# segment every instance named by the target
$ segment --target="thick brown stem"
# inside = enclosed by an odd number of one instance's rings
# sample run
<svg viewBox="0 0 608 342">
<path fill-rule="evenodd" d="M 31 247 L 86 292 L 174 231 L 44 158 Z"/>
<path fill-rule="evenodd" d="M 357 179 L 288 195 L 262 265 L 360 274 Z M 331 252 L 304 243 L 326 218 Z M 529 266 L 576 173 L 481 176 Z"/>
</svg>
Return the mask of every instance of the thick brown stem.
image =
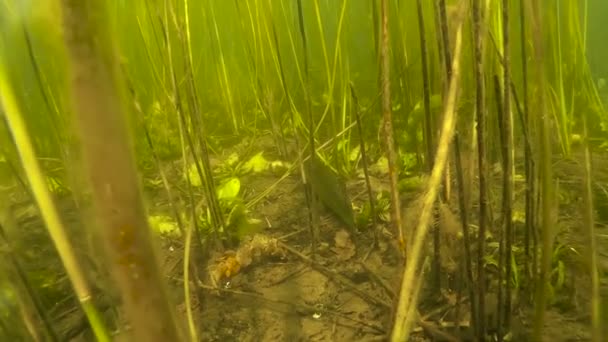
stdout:
<svg viewBox="0 0 608 342">
<path fill-rule="evenodd" d="M 381 47 L 381 68 L 382 90 L 382 107 L 385 138 L 385 146 L 387 154 L 389 171 L 391 195 L 391 220 L 394 231 L 398 232 L 400 246 L 403 253 L 405 250 L 405 238 L 402 230 L 400 204 L 400 200 L 398 190 L 398 181 L 396 168 L 397 162 L 397 156 L 394 144 L 390 84 L 390 67 L 389 44 L 389 29 L 388 25 L 389 19 L 389 9 L 388 0 L 381 0 L 381 20 L 382 18 L 381 33 L 382 40 Z"/>
<path fill-rule="evenodd" d="M 477 273 L 478 309 L 477 326 L 478 340 L 483 340 L 485 333 L 485 271 L 484 266 L 485 242 L 487 215 L 487 209 L 488 201 L 486 195 L 487 170 L 486 163 L 486 134 L 485 119 L 486 115 L 485 102 L 485 79 L 482 62 L 483 40 L 482 33 L 482 16 L 480 0 L 473 0 L 472 5 L 473 19 L 474 49 L 474 62 L 476 93 L 477 144 L 478 148 L 479 197 L 479 226 L 477 264 Z"/>
</svg>

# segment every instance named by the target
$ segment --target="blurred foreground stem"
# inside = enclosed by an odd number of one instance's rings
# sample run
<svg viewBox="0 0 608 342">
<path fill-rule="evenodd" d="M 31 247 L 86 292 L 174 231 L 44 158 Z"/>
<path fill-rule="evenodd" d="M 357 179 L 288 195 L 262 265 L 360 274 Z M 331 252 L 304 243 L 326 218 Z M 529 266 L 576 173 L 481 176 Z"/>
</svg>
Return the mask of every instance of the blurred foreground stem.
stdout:
<svg viewBox="0 0 608 342">
<path fill-rule="evenodd" d="M 133 329 L 131 338 L 135 341 L 177 341 L 181 340 L 161 277 L 151 239 L 151 235 L 138 186 L 137 174 L 126 122 L 127 112 L 124 105 L 124 93 L 120 79 L 105 0 L 84 1 L 76 0 L 62 0 L 61 4 L 64 28 L 64 37 L 69 57 L 72 111 L 75 115 L 75 123 L 81 139 L 85 172 L 91 188 L 91 197 L 98 236 L 105 248 L 107 259 L 106 264 L 121 294 L 126 315 Z"/>
</svg>

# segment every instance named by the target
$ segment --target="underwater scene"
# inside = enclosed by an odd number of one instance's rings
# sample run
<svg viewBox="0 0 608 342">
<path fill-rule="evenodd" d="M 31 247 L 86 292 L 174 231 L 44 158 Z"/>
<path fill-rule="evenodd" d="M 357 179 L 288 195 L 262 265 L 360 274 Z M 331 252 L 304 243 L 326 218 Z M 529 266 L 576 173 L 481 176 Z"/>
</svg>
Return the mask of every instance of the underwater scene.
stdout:
<svg viewBox="0 0 608 342">
<path fill-rule="evenodd" d="M 608 29 L 608 0 L 0 0 L 0 341 L 396 341 L 608 341 Z"/>
</svg>

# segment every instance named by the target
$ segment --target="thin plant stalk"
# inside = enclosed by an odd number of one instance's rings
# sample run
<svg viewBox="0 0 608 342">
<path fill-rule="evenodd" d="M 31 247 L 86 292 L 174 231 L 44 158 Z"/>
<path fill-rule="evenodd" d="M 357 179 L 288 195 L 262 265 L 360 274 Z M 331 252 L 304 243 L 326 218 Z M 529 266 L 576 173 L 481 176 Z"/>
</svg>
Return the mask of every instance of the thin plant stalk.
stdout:
<svg viewBox="0 0 608 342">
<path fill-rule="evenodd" d="M 446 2 L 445 0 L 436 0 L 436 6 L 440 35 L 439 48 L 444 57 L 443 61 L 445 73 L 445 80 L 444 84 L 443 95 L 447 96 L 448 87 L 452 76 L 452 55 L 450 38 L 447 13 Z M 444 200 L 449 200 L 451 191 L 450 190 L 451 185 L 450 178 L 450 165 L 449 162 L 446 166 L 446 171 L 444 178 L 443 190 L 441 194 Z M 439 250 L 440 241 L 437 228 L 434 239 L 436 259 L 440 259 Z M 455 133 L 455 137 L 459 135 L 457 131 Z"/>
<path fill-rule="evenodd" d="M 469 229 L 467 204 L 465 199 L 464 178 L 461 155 L 460 140 L 455 135 L 454 144 L 455 163 L 456 169 L 455 171 L 458 188 L 459 204 L 463 237 L 463 247 L 465 254 L 464 266 L 470 300 L 471 325 L 475 331 L 477 324 L 477 314 L 478 310 L 477 303 L 478 299 L 475 295 L 476 291 L 475 292 L 476 285 L 474 281 L 473 270 L 471 244 L 471 238 Z"/>
<path fill-rule="evenodd" d="M 423 102 L 425 115 L 424 127 L 425 131 L 426 154 L 425 159 L 427 162 L 427 168 L 428 172 L 432 171 L 434 158 L 433 153 L 433 136 L 432 131 L 433 122 L 431 113 L 430 96 L 430 84 L 428 68 L 427 44 L 425 30 L 424 18 L 422 0 L 417 0 L 416 4 L 417 8 L 421 59 L 421 66 L 423 86 Z"/>
<path fill-rule="evenodd" d="M 212 174 L 209 160 L 207 143 L 204 137 L 205 133 L 203 124 L 200 121 L 200 109 L 196 95 L 197 91 L 195 86 L 189 34 L 189 21 L 186 21 L 186 27 L 182 29 L 176 24 L 176 28 L 186 39 L 182 39 L 182 51 L 187 58 L 185 58 L 185 67 L 187 89 L 185 94 L 187 102 L 183 101 L 183 97 L 178 86 L 177 75 L 173 63 L 173 44 L 168 34 L 165 41 L 169 65 L 168 71 L 174 98 L 173 102 L 179 119 L 181 138 L 185 138 L 195 166 L 198 175 L 205 186 L 205 194 L 208 200 L 215 242 L 220 248 L 224 248 L 222 240 L 219 237 L 219 232 L 224 229 L 224 221 L 217 197 L 214 180 Z M 177 23 L 175 16 L 175 12 L 170 1 L 166 0 L 164 8 L 164 15 L 163 22 L 166 30 L 169 28 L 169 11 L 174 16 L 173 21 Z M 198 138 L 199 145 L 201 152 L 200 158 L 196 152 L 194 137 Z M 189 122 L 187 122 L 184 108 L 190 108 Z M 184 167 L 187 167 L 185 156 L 184 154 Z M 189 126 L 194 133 L 191 134 L 188 130 Z M 187 11 L 188 7 L 186 5 L 184 11 Z M 188 103 L 188 107 L 184 106 Z"/>
<path fill-rule="evenodd" d="M 524 130 L 527 147 L 524 152 L 525 174 L 526 181 L 525 204 L 525 222 L 524 245 L 524 251 L 526 259 L 525 266 L 525 273 L 529 278 L 532 284 L 534 278 L 530 266 L 531 262 L 530 249 L 530 243 L 531 235 L 535 229 L 535 215 L 534 200 L 535 186 L 534 167 L 530 139 L 530 127 L 528 127 L 531 121 L 529 118 L 529 102 L 528 79 L 528 59 L 526 29 L 526 9 L 525 0 L 520 0 L 520 40 L 522 75 L 522 118 L 522 130 Z"/>
<path fill-rule="evenodd" d="M 193 341 L 197 340 L 196 328 L 193 323 L 193 312 L 191 302 L 188 277 L 191 273 L 197 283 L 199 279 L 196 269 L 196 263 L 190 256 L 191 237 L 193 228 L 189 227 L 186 231 L 181 217 L 178 211 L 178 207 L 175 201 L 166 175 L 161 166 L 160 161 L 155 151 L 149 132 L 144 126 L 147 141 L 154 159 L 158 167 L 158 171 L 167 195 L 168 203 L 169 201 L 175 219 L 182 236 L 186 236 L 186 243 L 184 249 L 184 287 L 185 301 L 187 312 L 188 325 L 190 336 Z M 201 238 L 197 235 L 197 244 L 198 260 L 203 261 L 202 257 L 204 252 Z M 196 216 L 192 214 L 193 220 L 193 225 Z M 189 190 L 191 186 L 188 182 Z M 193 204 L 190 208 L 194 208 Z M 182 148 L 185 146 L 182 143 Z"/>
<path fill-rule="evenodd" d="M 189 286 L 190 286 L 189 278 L 191 274 L 195 281 L 199 281 L 198 275 L 196 271 L 196 264 L 190 256 L 191 252 L 191 239 L 194 222 L 196 215 L 192 215 L 193 219 L 192 223 L 187 230 L 185 229 L 171 190 L 167 177 L 161 166 L 161 162 L 159 158 L 151 138 L 149 131 L 143 122 L 143 127 L 146 140 L 153 158 L 157 166 L 166 194 L 179 230 L 182 236 L 186 236 L 186 242 L 184 248 L 184 261 L 183 265 L 184 269 L 184 294 L 190 339 L 193 341 L 198 341 L 196 329 L 194 325 L 192 305 Z M 203 251 L 200 236 L 198 236 L 197 252 L 199 252 L 199 261 L 202 261 L 202 257 Z M 192 200 L 190 179 L 188 172 L 184 173 L 188 176 L 188 187 Z M 139 104 L 136 101 L 136 108 L 141 116 L 142 114 Z M 194 206 L 191 202 L 191 206 L 194 212 Z M 182 142 L 182 152 L 184 147 Z M 180 123 L 180 132 L 182 131 Z"/>
<path fill-rule="evenodd" d="M 584 221 L 587 231 L 589 242 L 589 270 L 591 277 L 591 310 L 592 332 L 592 341 L 597 342 L 602 341 L 601 301 L 599 269 L 598 268 L 597 245 L 594 228 L 595 224 L 594 219 L 594 210 L 592 188 L 592 174 L 591 155 L 588 138 L 587 115 L 583 113 L 584 147 L 584 152 L 585 158 L 584 163 L 585 167 L 584 196 Z"/>
<path fill-rule="evenodd" d="M 190 290 L 190 258 L 192 242 L 192 234 L 195 229 L 195 221 L 192 221 L 188 226 L 186 234 L 184 249 L 183 273 L 184 275 L 184 284 L 185 304 L 187 313 L 188 329 L 189 333 L 190 341 L 194 342 L 199 341 L 198 336 L 197 328 L 194 321 L 193 314 L 193 310 L 191 301 Z"/>
<path fill-rule="evenodd" d="M 391 222 L 394 231 L 398 232 L 399 245 L 405 256 L 405 237 L 403 231 L 401 219 L 401 209 L 400 199 L 398 191 L 398 183 L 396 167 L 397 167 L 397 154 L 395 149 L 392 117 L 392 113 L 390 85 L 390 67 L 389 44 L 389 7 L 388 0 L 381 0 L 381 68 L 380 68 L 382 92 L 382 105 L 383 121 L 385 137 L 384 142 L 386 150 L 388 162 L 388 170 L 390 181 L 391 207 Z"/>
<path fill-rule="evenodd" d="M 219 63 L 217 64 L 219 80 L 222 88 L 222 92 L 225 94 L 227 109 L 230 115 L 234 133 L 238 133 L 240 128 L 239 121 L 236 116 L 235 101 L 232 87 L 226 61 L 226 57 L 222 46 L 222 42 L 220 38 L 219 29 L 216 18 L 214 7 L 215 2 L 211 1 L 209 4 L 212 18 L 213 28 L 219 51 L 218 52 Z M 188 0 L 184 0 L 185 7 L 185 17 L 187 21 L 187 26 L 189 26 L 188 15 Z M 189 27 L 186 31 L 187 35 L 188 44 L 190 47 L 190 38 Z M 189 64 L 192 65 L 192 54 L 189 47 Z"/>
<path fill-rule="evenodd" d="M 412 323 L 416 321 L 419 315 L 417 308 L 417 303 L 419 296 L 420 290 L 424 281 L 424 277 L 418 277 L 413 289 L 412 298 L 415 300 L 411 304 L 408 310 L 404 324 L 405 328 L 403 335 L 409 337 L 412 327 Z M 427 256 L 422 264 L 422 270 L 428 265 L 429 258 Z"/>
<path fill-rule="evenodd" d="M 450 47 L 450 38 L 448 32 L 448 25 L 445 0 L 438 0 L 436 8 L 439 22 L 440 38 L 439 46 L 444 57 L 445 77 L 443 96 L 444 100 L 447 95 L 448 87 L 451 81 L 452 73 L 452 53 Z M 437 222 L 440 220 L 435 220 L 433 236 L 434 270 L 434 285 L 437 290 L 441 290 L 441 241 L 440 228 Z M 440 194 L 441 201 L 449 201 L 450 195 L 450 163 L 446 163 L 446 169 L 442 186 L 442 191 Z M 455 130 L 454 139 L 459 135 Z M 437 119 L 442 121 L 442 118 Z M 435 215 L 438 215 L 437 210 Z"/>
<path fill-rule="evenodd" d="M 310 83 L 309 67 L 307 45 L 307 37 L 305 32 L 303 8 L 301 0 L 298 0 L 298 13 L 300 33 L 302 41 L 302 50 L 304 58 L 304 72 L 303 85 L 305 94 L 306 108 L 309 122 L 308 129 L 308 145 L 310 156 L 310 166 L 316 157 L 316 151 L 314 137 L 315 130 L 314 119 L 311 106 Z M 311 175 L 304 171 L 304 165 L 302 160 L 301 167 L 301 174 L 305 185 L 307 185 L 305 191 L 309 217 L 309 226 L 311 237 L 311 243 L 313 258 L 316 257 L 316 251 L 319 232 L 317 202 L 315 195 L 314 182 L 309 182 L 308 179 Z"/>
<path fill-rule="evenodd" d="M 510 282 L 505 275 L 505 267 L 508 268 L 508 259 L 505 258 L 506 230 L 502 228 L 506 226 L 507 216 L 504 214 L 502 225 L 499 230 L 498 269 L 498 278 L 497 301 L 498 305 L 496 326 L 498 338 L 502 340 L 502 333 L 503 313 L 501 312 L 504 307 L 504 301 L 505 291 L 503 291 L 503 282 Z M 497 116 L 499 129 L 500 145 L 502 147 L 501 154 L 503 162 L 502 165 L 504 171 L 504 169 L 509 152 L 507 142 L 507 138 L 505 130 L 505 115 L 500 80 L 498 76 L 494 74 L 493 81 Z M 507 187 L 506 172 L 503 172 L 503 181 L 502 198 L 503 212 L 507 204 Z"/>
<path fill-rule="evenodd" d="M 21 111 L 7 77 L 6 64 L 0 54 L 0 103 L 4 109 L 4 113 L 23 165 L 25 172 L 30 184 L 32 194 L 38 205 L 47 227 L 49 234 L 60 257 L 83 310 L 89 322 L 98 341 L 106 342 L 110 341 L 109 333 L 102 319 L 98 310 L 94 305 L 90 288 L 69 240 L 68 235 L 59 215 L 58 210 L 47 187 L 46 181 L 34 151 L 33 145 L 26 128 Z"/>
<path fill-rule="evenodd" d="M 553 212 L 554 200 L 554 183 L 552 177 L 550 134 L 550 126 L 551 122 L 545 101 L 546 84 L 544 68 L 544 60 L 545 56 L 543 46 L 543 34 L 541 0 L 536 0 L 529 3 L 532 22 L 532 30 L 535 54 L 533 59 L 536 70 L 536 86 L 538 90 L 535 112 L 538 113 L 536 118 L 540 132 L 540 148 L 539 169 L 542 217 L 541 234 L 542 241 L 541 248 L 541 258 L 539 276 L 536 285 L 535 308 L 533 335 L 533 340 L 540 341 L 542 336 L 549 287 L 550 267 L 552 251 L 552 242 L 554 222 Z"/>
<path fill-rule="evenodd" d="M 186 307 L 186 312 L 187 316 L 189 337 L 191 341 L 196 341 L 197 330 L 194 324 L 193 312 L 191 300 L 191 294 L 189 281 L 190 273 L 186 265 L 191 265 L 192 274 L 197 282 L 199 281 L 196 270 L 195 264 L 190 257 L 191 243 L 191 235 L 193 230 L 198 231 L 195 223 L 197 219 L 196 210 L 194 203 L 194 197 L 192 189 L 192 184 L 187 164 L 186 136 L 188 134 L 182 120 L 178 121 L 183 172 L 186 176 L 189 202 L 190 206 L 190 217 L 191 221 L 186 229 L 176 206 L 172 204 L 174 208 L 177 222 L 181 228 L 182 236 L 185 237 L 184 254 L 184 299 Z M 199 235 L 200 257 L 202 263 L 205 251 L 203 248 L 203 243 Z M 218 236 L 214 229 L 216 241 Z"/>
<path fill-rule="evenodd" d="M 378 243 L 379 234 L 380 232 L 377 226 L 377 220 L 374 199 L 370 181 L 369 178 L 368 162 L 364 136 L 360 116 L 358 99 L 353 85 L 351 82 L 350 88 L 353 99 L 355 110 L 355 118 L 357 127 L 357 131 L 360 142 L 360 148 L 361 158 L 364 174 L 366 185 L 366 189 L 368 194 L 368 198 L 370 207 L 370 213 L 372 220 L 372 226 L 374 230 L 374 246 Z"/>
<path fill-rule="evenodd" d="M 49 113 L 52 117 L 51 121 L 52 129 L 52 133 L 55 137 L 56 143 L 61 145 L 64 140 L 65 142 L 65 137 L 61 135 L 62 130 L 58 127 L 65 127 L 64 117 L 60 113 L 56 102 L 45 74 L 41 70 L 34 52 L 31 35 L 24 23 L 23 26 L 23 30 L 29 58 L 34 69 L 34 73 L 41 95 Z"/>
<path fill-rule="evenodd" d="M 184 0 L 184 6 L 185 26 L 181 31 L 186 34 L 179 35 L 187 37 L 182 42 L 182 50 L 187 57 L 184 65 L 187 83 L 186 81 L 187 89 L 185 95 L 189 109 L 189 118 L 193 132 L 191 134 L 197 138 L 200 151 L 200 156 L 199 158 L 189 133 L 185 130 L 190 151 L 192 155 L 196 169 L 200 178 L 205 184 L 205 194 L 207 198 L 212 217 L 212 221 L 215 231 L 221 230 L 225 229 L 225 223 L 217 196 L 215 182 L 210 165 L 209 154 L 209 150 L 206 137 L 206 127 L 200 118 L 202 118 L 194 72 L 190 32 L 188 6 L 188 0 Z M 233 101 L 229 92 L 228 98 L 230 110 L 233 110 Z M 233 113 L 232 118 L 235 124 L 234 128 L 238 131 L 237 119 Z M 180 119 L 185 120 L 183 113 L 181 111 Z M 229 91 L 230 86 L 226 83 L 226 87 Z M 181 30 L 177 26 L 176 30 Z M 174 72 L 174 68 L 170 69 Z M 221 244 L 220 240 L 217 241 Z"/>
<path fill-rule="evenodd" d="M 511 106 L 511 89 L 510 85 L 511 79 L 510 54 L 510 37 L 509 32 L 510 20 L 509 15 L 510 5 L 510 0 L 502 0 L 503 46 L 503 82 L 502 86 L 503 94 L 503 127 L 505 139 L 503 149 L 505 153 L 503 161 L 503 185 L 504 189 L 503 206 L 503 214 L 505 226 L 506 241 L 505 252 L 505 279 L 506 283 L 505 292 L 505 307 L 504 328 L 508 331 L 510 327 L 511 317 L 511 290 L 512 286 L 511 277 L 512 270 L 511 261 L 513 240 L 512 217 L 513 187 L 513 136 Z M 499 319 L 499 328 L 503 327 L 502 323 Z M 502 341 L 502 337 L 499 331 L 499 341 Z"/>
<path fill-rule="evenodd" d="M 486 185 L 487 174 L 486 145 L 486 125 L 485 84 L 485 76 L 483 66 L 483 42 L 482 29 L 484 20 L 482 15 L 481 0 L 472 0 L 472 7 L 474 50 L 474 63 L 476 102 L 475 108 L 477 125 L 478 175 L 479 177 L 479 224 L 477 254 L 477 290 L 478 294 L 477 331 L 477 336 L 478 340 L 483 340 L 485 333 L 485 270 L 484 266 L 486 226 L 487 218 L 487 209 L 488 203 Z"/>
<path fill-rule="evenodd" d="M 409 336 L 405 333 L 410 329 L 405 325 L 410 307 L 417 299 L 413 297 L 417 281 L 420 260 L 423 256 L 422 251 L 426 234 L 428 230 L 433 207 L 436 200 L 448 157 L 450 143 L 453 139 L 456 119 L 455 110 L 457 102 L 457 89 L 460 85 L 460 66 L 462 47 L 462 21 L 457 24 L 455 36 L 454 55 L 452 63 L 452 78 L 449 84 L 444 110 L 442 128 L 440 133 L 434 167 L 429 179 L 427 190 L 423 199 L 423 206 L 418 224 L 414 234 L 414 241 L 408 255 L 408 260 L 403 274 L 400 293 L 391 335 L 391 341 L 407 341 Z"/>
<path fill-rule="evenodd" d="M 285 143 L 285 135 L 282 123 L 276 109 L 274 107 L 274 101 L 272 89 L 267 89 L 262 92 L 264 99 L 264 104 L 261 108 L 266 107 L 267 114 L 273 130 L 273 135 L 277 143 L 277 147 L 282 155 L 285 157 L 287 156 L 287 149 Z M 286 97 L 291 101 L 291 97 L 285 76 L 276 29 L 275 21 L 272 10 L 272 6 L 270 5 L 271 9 L 269 12 L 270 20 L 270 24 L 272 32 L 272 43 L 269 45 L 274 46 L 275 65 L 278 70 L 283 91 Z M 258 88 L 263 89 L 262 85 L 260 84 Z M 259 79 L 258 83 L 262 83 Z M 267 33 L 270 30 L 266 30 Z"/>
<path fill-rule="evenodd" d="M 570 126 L 571 119 L 567 112 L 566 96 L 564 86 L 563 62 L 562 53 L 562 42 L 561 33 L 562 29 L 561 20 L 561 1 L 556 1 L 555 4 L 556 9 L 555 13 L 556 19 L 556 33 L 554 36 L 556 40 L 555 52 L 557 56 L 555 58 L 557 71 L 558 93 L 558 99 L 559 103 L 557 107 L 559 112 L 558 121 L 560 140 L 563 152 L 566 156 L 570 156 L 570 137 L 571 133 Z"/>
</svg>

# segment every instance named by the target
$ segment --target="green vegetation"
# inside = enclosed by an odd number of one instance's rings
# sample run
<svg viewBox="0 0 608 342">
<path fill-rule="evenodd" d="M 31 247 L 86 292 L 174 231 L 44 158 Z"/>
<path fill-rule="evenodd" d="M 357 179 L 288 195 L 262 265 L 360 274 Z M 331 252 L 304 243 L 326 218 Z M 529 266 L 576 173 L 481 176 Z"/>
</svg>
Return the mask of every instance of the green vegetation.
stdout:
<svg viewBox="0 0 608 342">
<path fill-rule="evenodd" d="M 218 340 L 407 340 L 411 337 L 445 340 L 537 340 L 575 336 L 600 341 L 606 335 L 605 292 L 608 225 L 608 76 L 601 30 L 606 8 L 601 0 L 565 1 L 520 0 L 216 1 L 0 0 L 0 315 L 0 340 L 64 341 L 77 340 L 213 341 Z"/>
</svg>

